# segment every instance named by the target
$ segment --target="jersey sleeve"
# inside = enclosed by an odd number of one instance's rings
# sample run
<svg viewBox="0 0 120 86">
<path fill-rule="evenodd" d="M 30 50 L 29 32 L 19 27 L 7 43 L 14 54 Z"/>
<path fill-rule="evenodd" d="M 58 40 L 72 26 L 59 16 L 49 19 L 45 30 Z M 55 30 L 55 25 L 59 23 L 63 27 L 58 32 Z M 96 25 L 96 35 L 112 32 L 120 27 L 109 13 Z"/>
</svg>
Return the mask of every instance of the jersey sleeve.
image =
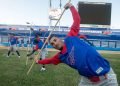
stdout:
<svg viewBox="0 0 120 86">
<path fill-rule="evenodd" d="M 62 62 L 60 61 L 59 57 L 59 53 L 56 54 L 56 55 L 50 58 L 48 58 L 41 60 L 38 61 L 38 64 L 52 64 L 56 65 Z"/>
<path fill-rule="evenodd" d="M 73 23 L 71 27 L 70 28 L 70 32 L 66 35 L 69 36 L 78 36 L 80 24 L 80 20 L 81 20 L 79 15 L 77 11 L 74 6 L 71 6 L 70 9 L 71 12 L 73 17 Z"/>
</svg>

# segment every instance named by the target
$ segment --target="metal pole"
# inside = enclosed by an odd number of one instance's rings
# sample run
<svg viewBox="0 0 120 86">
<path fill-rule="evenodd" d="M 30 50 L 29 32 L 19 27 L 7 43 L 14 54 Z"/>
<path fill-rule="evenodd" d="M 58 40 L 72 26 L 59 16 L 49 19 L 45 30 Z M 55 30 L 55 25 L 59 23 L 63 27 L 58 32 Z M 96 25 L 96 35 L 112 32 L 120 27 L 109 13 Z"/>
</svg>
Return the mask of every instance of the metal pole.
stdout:
<svg viewBox="0 0 120 86">
<path fill-rule="evenodd" d="M 41 52 L 43 49 L 49 38 L 57 25 L 59 21 L 62 17 L 66 9 L 64 9 L 61 15 L 55 25 L 53 29 L 50 33 L 43 45 L 40 51 L 36 56 L 34 60 L 27 73 L 27 75 L 28 75 L 32 68 L 35 63 L 35 61 L 41 53 Z M 67 2 L 70 3 L 72 1 L 70 0 Z"/>
</svg>

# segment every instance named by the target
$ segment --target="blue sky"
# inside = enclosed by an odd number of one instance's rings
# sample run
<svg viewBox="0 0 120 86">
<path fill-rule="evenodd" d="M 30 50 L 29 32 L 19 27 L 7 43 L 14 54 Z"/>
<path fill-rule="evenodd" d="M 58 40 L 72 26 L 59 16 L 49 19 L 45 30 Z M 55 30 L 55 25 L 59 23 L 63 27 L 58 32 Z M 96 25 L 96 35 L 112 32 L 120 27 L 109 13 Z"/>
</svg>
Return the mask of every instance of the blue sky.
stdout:
<svg viewBox="0 0 120 86">
<path fill-rule="evenodd" d="M 49 7 L 49 0 L 0 0 L 0 24 L 20 24 L 25 25 L 27 21 L 28 22 L 32 23 L 34 25 L 49 25 L 48 13 Z M 111 22 L 111 27 L 114 28 L 118 29 L 119 28 L 120 30 L 120 25 L 119 20 L 120 22 L 120 0 L 76 0 L 72 0 L 73 5 L 76 6 L 78 2 L 79 1 L 84 1 L 101 2 L 108 2 L 112 3 L 112 7 Z M 61 25 L 66 26 L 70 26 L 72 24 L 72 20 L 71 15 L 69 10 L 67 10 L 63 16 L 61 20 Z M 52 0 L 52 3 L 53 7 L 59 7 L 59 1 L 61 0 Z M 67 1 L 68 0 L 62 0 L 62 9 L 63 7 Z M 53 24 L 54 26 L 54 23 L 57 21 L 54 21 Z"/>
</svg>

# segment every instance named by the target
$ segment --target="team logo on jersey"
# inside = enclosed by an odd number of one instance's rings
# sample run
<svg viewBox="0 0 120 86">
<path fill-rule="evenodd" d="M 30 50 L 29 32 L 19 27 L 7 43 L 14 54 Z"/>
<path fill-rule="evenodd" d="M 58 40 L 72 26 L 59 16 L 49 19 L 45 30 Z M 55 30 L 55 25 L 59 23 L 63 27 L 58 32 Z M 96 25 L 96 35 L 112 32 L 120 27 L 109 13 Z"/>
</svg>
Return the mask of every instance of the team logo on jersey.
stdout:
<svg viewBox="0 0 120 86">
<path fill-rule="evenodd" d="M 73 46 L 68 56 L 68 59 L 67 60 L 71 63 L 69 64 L 73 65 L 75 64 L 74 53 L 74 46 Z"/>
</svg>

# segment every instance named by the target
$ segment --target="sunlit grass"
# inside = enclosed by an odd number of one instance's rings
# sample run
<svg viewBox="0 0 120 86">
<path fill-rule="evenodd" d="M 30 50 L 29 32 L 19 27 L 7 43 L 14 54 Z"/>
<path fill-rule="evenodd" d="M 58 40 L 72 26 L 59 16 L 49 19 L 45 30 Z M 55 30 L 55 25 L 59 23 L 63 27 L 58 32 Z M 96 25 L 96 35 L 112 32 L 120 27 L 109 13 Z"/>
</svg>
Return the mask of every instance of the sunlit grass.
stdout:
<svg viewBox="0 0 120 86">
<path fill-rule="evenodd" d="M 20 60 L 15 53 L 15 55 L 11 55 L 8 59 L 6 56 L 7 52 L 7 50 L 0 50 L 0 86 L 77 86 L 77 85 L 79 81 L 79 74 L 73 69 L 64 64 L 60 64 L 56 66 L 52 65 L 46 65 L 47 70 L 43 72 L 40 71 L 41 65 L 39 65 L 35 64 L 32 69 L 28 76 L 27 73 L 27 72 L 30 66 L 33 61 L 34 60 L 30 60 L 29 59 L 27 67 L 25 64 L 26 62 L 26 51 L 20 51 L 21 56 Z M 120 84 L 120 54 L 102 54 L 104 57 L 108 59 L 111 63 L 111 65 L 115 71 L 116 74 L 119 82 Z M 56 52 L 49 52 L 48 58 L 49 57 L 53 56 Z"/>
</svg>

